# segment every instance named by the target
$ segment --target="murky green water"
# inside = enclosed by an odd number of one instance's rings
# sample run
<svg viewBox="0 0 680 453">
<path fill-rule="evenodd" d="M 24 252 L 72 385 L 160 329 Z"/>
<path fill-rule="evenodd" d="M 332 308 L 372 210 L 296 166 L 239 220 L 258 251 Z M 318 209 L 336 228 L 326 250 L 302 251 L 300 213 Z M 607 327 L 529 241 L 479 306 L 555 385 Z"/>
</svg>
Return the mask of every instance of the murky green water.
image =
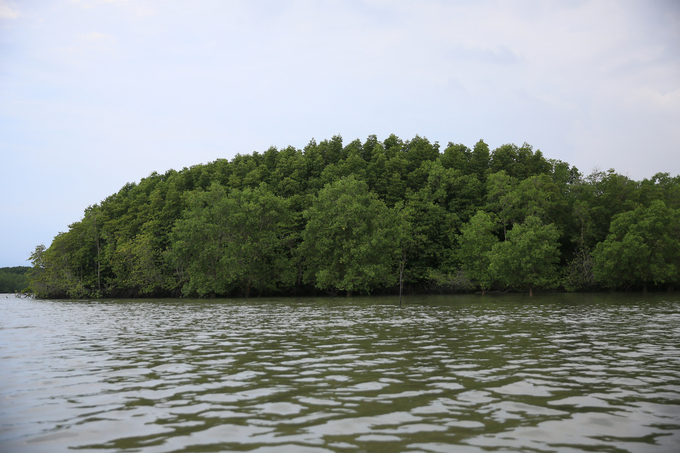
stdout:
<svg viewBox="0 0 680 453">
<path fill-rule="evenodd" d="M 395 298 L 279 299 L 199 301 L 32 301 L 0 295 L 0 452 L 118 451 L 141 452 L 253 451 L 258 452 L 463 452 L 502 451 L 568 452 L 582 451 L 680 452 L 680 298 L 676 295 L 580 295 L 479 297 L 473 296 L 407 298 L 404 309 L 397 309 Z"/>
</svg>

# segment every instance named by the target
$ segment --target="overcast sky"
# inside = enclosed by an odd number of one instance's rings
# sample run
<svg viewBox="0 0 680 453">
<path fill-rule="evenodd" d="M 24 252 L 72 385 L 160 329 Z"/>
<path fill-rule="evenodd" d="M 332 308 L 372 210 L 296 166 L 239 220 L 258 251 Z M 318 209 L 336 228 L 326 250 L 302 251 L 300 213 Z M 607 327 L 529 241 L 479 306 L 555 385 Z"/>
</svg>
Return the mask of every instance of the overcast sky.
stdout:
<svg viewBox="0 0 680 453">
<path fill-rule="evenodd" d="M 548 157 L 567 161 L 585 173 L 610 167 L 639 181 L 658 172 L 680 173 L 680 2 L 675 0 L 587 1 L 283 0 L 260 1 L 198 0 L 0 0 L 0 154 L 3 172 L 0 188 L 0 266 L 26 265 L 30 252 L 82 217 L 84 208 L 155 171 L 162 172 L 274 147 L 304 147 L 313 137 L 321 141 L 339 133 L 346 143 L 375 134 L 381 140 L 394 133 L 406 141 L 417 134 L 445 145 L 450 141 L 471 147 L 481 138 L 494 148 L 506 143 L 529 143 Z"/>
</svg>

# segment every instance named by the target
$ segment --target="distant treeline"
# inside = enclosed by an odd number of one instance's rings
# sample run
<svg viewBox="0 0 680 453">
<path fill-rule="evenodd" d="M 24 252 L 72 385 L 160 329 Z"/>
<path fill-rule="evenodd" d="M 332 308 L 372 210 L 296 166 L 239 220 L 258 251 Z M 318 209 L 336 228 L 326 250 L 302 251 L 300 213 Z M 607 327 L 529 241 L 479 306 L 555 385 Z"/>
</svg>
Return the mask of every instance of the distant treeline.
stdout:
<svg viewBox="0 0 680 453">
<path fill-rule="evenodd" d="M 31 268 L 27 266 L 18 266 L 16 267 L 6 267 L 0 268 L 0 293 L 7 293 L 22 292 L 28 288 L 28 279 L 26 275 Z"/>
<path fill-rule="evenodd" d="M 402 284 L 406 292 L 528 291 L 552 288 L 572 291 L 605 289 L 666 290 L 680 284 L 680 177 L 662 173 L 638 182 L 610 170 L 584 175 L 566 162 L 548 159 L 528 145 L 504 145 L 492 151 L 482 140 L 471 148 L 450 142 L 444 150 L 421 136 L 405 142 L 393 135 L 381 142 L 374 136 L 344 145 L 340 136 L 319 143 L 313 140 L 303 149 L 272 149 L 161 174 L 154 173 L 137 183 L 127 183 L 119 192 L 86 209 L 82 220 L 69 226 L 68 232 L 58 234 L 48 248 L 40 244 L 33 252 L 29 291 L 39 298 L 226 296 L 395 293 Z"/>
</svg>

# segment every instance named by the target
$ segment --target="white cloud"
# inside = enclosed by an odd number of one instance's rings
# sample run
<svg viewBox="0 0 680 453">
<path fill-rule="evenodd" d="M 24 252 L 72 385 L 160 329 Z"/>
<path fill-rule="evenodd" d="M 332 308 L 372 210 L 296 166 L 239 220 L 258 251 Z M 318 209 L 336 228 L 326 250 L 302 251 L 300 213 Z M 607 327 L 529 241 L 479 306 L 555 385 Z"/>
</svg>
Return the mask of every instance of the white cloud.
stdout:
<svg viewBox="0 0 680 453">
<path fill-rule="evenodd" d="M 91 32 L 83 35 L 81 36 L 87 41 L 97 41 L 110 39 L 108 36 L 102 33 L 95 32 Z"/>
<path fill-rule="evenodd" d="M 20 15 L 18 8 L 13 4 L 8 3 L 2 0 L 0 0 L 0 19 L 17 19 Z"/>
<path fill-rule="evenodd" d="M 94 9 L 103 5 L 110 5 L 133 12 L 138 18 L 140 18 L 151 15 L 156 14 L 156 10 L 152 5 L 159 2 L 149 0 L 70 0 L 72 4 L 83 9 Z"/>
</svg>

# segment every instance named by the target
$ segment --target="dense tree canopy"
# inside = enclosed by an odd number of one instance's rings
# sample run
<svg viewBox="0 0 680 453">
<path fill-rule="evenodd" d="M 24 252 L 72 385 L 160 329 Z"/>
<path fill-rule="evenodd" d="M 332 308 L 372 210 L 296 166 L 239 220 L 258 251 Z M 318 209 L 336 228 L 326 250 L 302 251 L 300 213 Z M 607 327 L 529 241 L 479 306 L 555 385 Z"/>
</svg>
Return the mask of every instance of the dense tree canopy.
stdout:
<svg viewBox="0 0 680 453">
<path fill-rule="evenodd" d="M 15 267 L 8 267 L 0 268 L 0 293 L 10 293 L 23 291 L 28 285 L 28 280 L 25 274 L 29 271 L 30 267 L 26 266 L 19 266 Z"/>
<path fill-rule="evenodd" d="M 498 243 L 498 238 L 493 234 L 494 224 L 492 217 L 487 213 L 483 211 L 478 211 L 478 213 L 466 224 L 461 228 L 461 234 L 458 239 L 459 245 L 457 252 L 458 259 L 466 276 L 474 283 L 480 287 L 483 293 L 490 288 L 494 280 L 490 266 L 491 262 L 490 257 L 490 253 L 495 245 Z"/>
<path fill-rule="evenodd" d="M 596 278 L 605 284 L 612 287 L 634 284 L 641 284 L 646 292 L 647 285 L 678 281 L 680 277 L 680 209 L 669 208 L 662 200 L 654 200 L 648 208 L 640 207 L 617 215 L 611 223 L 610 232 L 605 241 L 597 244 L 593 253 L 596 262 L 595 271 Z"/>
<path fill-rule="evenodd" d="M 538 217 L 528 216 L 524 222 L 515 226 L 507 235 L 507 240 L 494 244 L 492 250 L 488 252 L 490 273 L 505 285 L 521 289 L 528 289 L 531 296 L 534 288 L 551 288 L 557 283 L 557 265 L 560 253 L 558 242 L 559 234 L 554 224 L 544 225 Z"/>
<path fill-rule="evenodd" d="M 261 292 L 276 289 L 279 284 L 292 283 L 291 258 L 287 247 L 291 242 L 290 211 L 286 200 L 271 193 L 264 183 L 254 188 L 235 189 L 228 193 L 223 186 L 214 182 L 207 191 L 192 192 L 188 198 L 188 206 L 182 218 L 177 221 L 171 234 L 172 248 L 168 253 L 183 284 L 183 293 L 188 294 L 196 293 L 201 296 L 229 293 L 238 288 L 244 289 L 247 298 L 252 288 Z"/>
<path fill-rule="evenodd" d="M 345 291 L 350 295 L 354 291 L 368 291 L 372 288 L 390 285 L 395 282 L 396 276 L 393 271 L 400 254 L 399 230 L 403 228 L 400 224 L 401 218 L 394 210 L 390 209 L 374 194 L 370 192 L 366 183 L 357 179 L 352 175 L 325 186 L 314 199 L 311 207 L 303 213 L 307 222 L 302 234 L 301 253 L 306 268 L 305 281 L 321 289 L 335 289 Z"/>
<path fill-rule="evenodd" d="M 82 219 L 57 235 L 49 246 L 39 245 L 32 254 L 28 289 L 38 297 L 159 296 L 205 297 L 278 294 L 307 294 L 319 290 L 346 294 L 397 291 L 401 279 L 407 291 L 480 290 L 530 290 L 551 287 L 573 290 L 680 286 L 678 220 L 680 205 L 680 177 L 661 173 L 638 183 L 612 170 L 584 175 L 565 162 L 547 159 L 529 145 L 504 145 L 492 151 L 482 139 L 471 148 L 451 142 L 445 147 L 418 136 L 406 141 L 392 135 L 381 141 L 374 136 L 344 144 L 340 135 L 319 142 L 312 140 L 303 149 L 277 148 L 149 176 L 136 183 L 129 183 L 100 203 L 87 208 Z"/>
</svg>

